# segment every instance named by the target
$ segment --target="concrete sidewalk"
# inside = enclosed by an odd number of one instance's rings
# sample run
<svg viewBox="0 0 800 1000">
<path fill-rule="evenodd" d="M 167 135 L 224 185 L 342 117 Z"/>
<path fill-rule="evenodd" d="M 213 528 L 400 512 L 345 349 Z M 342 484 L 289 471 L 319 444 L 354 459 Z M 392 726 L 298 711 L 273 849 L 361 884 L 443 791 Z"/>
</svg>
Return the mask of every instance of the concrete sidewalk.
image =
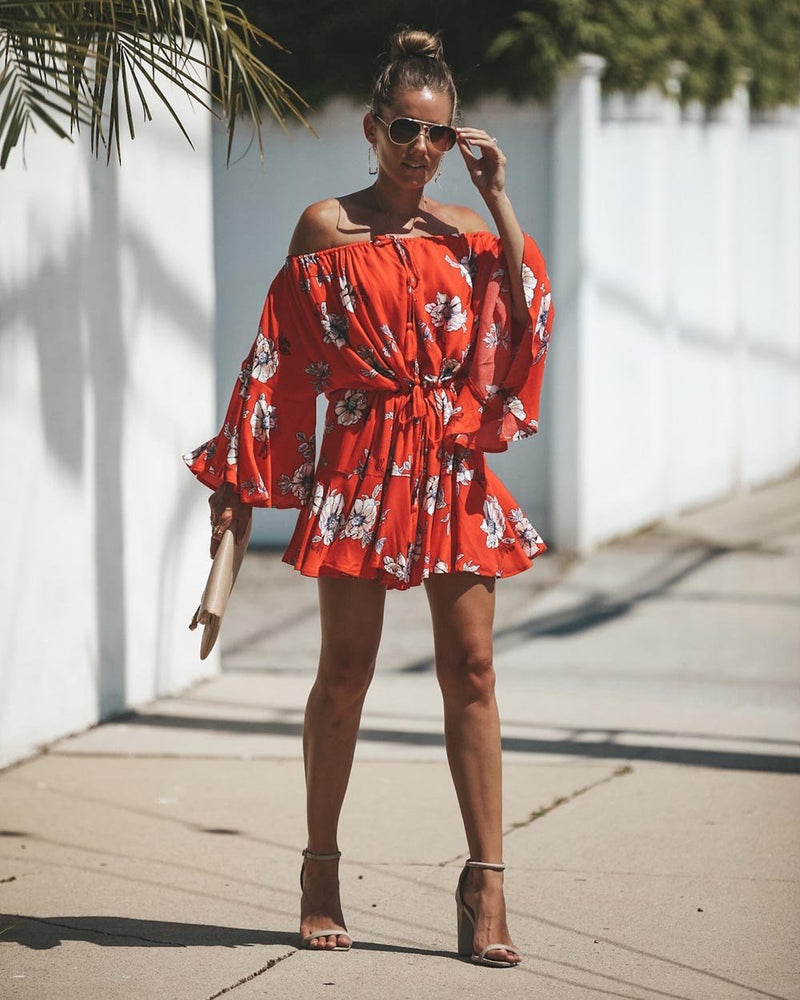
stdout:
<svg viewBox="0 0 800 1000">
<path fill-rule="evenodd" d="M 530 573 L 499 583 L 496 662 L 504 730 L 507 893 L 512 931 L 525 960 L 518 971 L 480 969 L 456 958 L 453 893 L 465 845 L 442 746 L 442 722 L 423 592 L 390 595 L 381 661 L 368 701 L 341 829 L 343 905 L 356 945 L 350 953 L 318 954 L 296 951 L 300 849 L 305 845 L 300 735 L 304 700 L 313 678 L 317 639 L 314 586 L 268 555 L 249 555 L 224 630 L 224 672 L 218 679 L 51 746 L 48 753 L 0 774 L 3 828 L 0 869 L 0 995 L 27 1000 L 325 998 L 616 998 L 718 1000 L 800 997 L 800 669 L 800 479 L 796 478 L 615 543 L 574 564 L 547 553 Z"/>
</svg>

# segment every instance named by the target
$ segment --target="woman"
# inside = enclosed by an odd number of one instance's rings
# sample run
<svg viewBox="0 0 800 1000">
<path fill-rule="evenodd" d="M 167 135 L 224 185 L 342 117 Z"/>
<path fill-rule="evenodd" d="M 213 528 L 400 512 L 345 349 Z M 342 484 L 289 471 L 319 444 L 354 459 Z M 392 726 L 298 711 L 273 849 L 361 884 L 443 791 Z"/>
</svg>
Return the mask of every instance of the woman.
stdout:
<svg viewBox="0 0 800 1000">
<path fill-rule="evenodd" d="M 212 556 L 226 527 L 243 539 L 253 505 L 301 508 L 298 522 L 284 560 L 318 580 L 322 641 L 318 673 L 307 703 L 303 741 L 307 796 L 308 841 L 301 873 L 301 946 L 318 950 L 350 948 L 339 898 L 337 824 L 351 768 L 361 711 L 378 653 L 386 588 L 425 584 L 432 616 L 437 674 L 444 702 L 446 748 L 471 855 L 457 885 L 459 953 L 495 967 L 514 967 L 521 959 L 507 928 L 503 891 L 500 734 L 492 664 L 494 579 L 526 569 L 545 546 L 520 508 L 484 463 L 483 452 L 503 450 L 509 441 L 535 433 L 539 392 L 552 321 L 548 280 L 539 248 L 522 232 L 505 190 L 505 158 L 494 138 L 478 128 L 455 128 L 456 91 L 437 36 L 405 29 L 393 37 L 389 62 L 378 76 L 363 125 L 374 184 L 356 193 L 312 204 L 300 216 L 284 267 L 269 291 L 256 341 L 244 365 L 220 434 L 185 457 L 193 472 L 211 489 Z M 500 233 L 499 241 L 472 209 L 438 203 L 424 194 L 445 153 L 456 146 Z M 329 401 L 319 462 L 314 466 L 314 396 L 323 391 Z"/>
</svg>

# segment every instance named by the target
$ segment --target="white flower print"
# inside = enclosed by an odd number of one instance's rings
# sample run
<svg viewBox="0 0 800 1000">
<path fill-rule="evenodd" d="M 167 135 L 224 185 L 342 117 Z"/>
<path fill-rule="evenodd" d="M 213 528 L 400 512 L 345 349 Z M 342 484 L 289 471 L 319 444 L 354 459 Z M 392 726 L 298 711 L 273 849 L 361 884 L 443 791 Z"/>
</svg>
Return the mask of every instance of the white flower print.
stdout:
<svg viewBox="0 0 800 1000">
<path fill-rule="evenodd" d="M 279 366 L 279 355 L 277 346 L 274 341 L 267 340 L 259 327 L 259 331 L 256 343 L 252 363 L 252 376 L 260 382 L 266 382 L 274 376 Z"/>
<path fill-rule="evenodd" d="M 466 284 L 471 288 L 472 286 L 472 274 L 470 266 L 471 260 L 469 255 L 465 256 L 459 261 L 454 260 L 449 254 L 445 254 L 445 260 L 450 266 L 460 270 Z"/>
<path fill-rule="evenodd" d="M 529 309 L 532 304 L 537 284 L 537 280 L 529 266 L 523 262 L 521 266 L 521 273 L 523 289 L 525 297 L 526 305 Z"/>
<path fill-rule="evenodd" d="M 313 479 L 313 464 L 308 462 L 297 468 L 291 478 L 286 474 L 282 474 L 277 482 L 283 495 L 290 493 L 299 499 L 302 504 L 306 504 L 310 496 Z"/>
<path fill-rule="evenodd" d="M 408 582 L 410 575 L 411 565 L 404 554 L 398 554 L 396 558 L 388 556 L 383 556 L 384 571 L 396 577 L 403 582 Z"/>
<path fill-rule="evenodd" d="M 466 449 L 458 449 L 454 452 L 444 452 L 442 459 L 442 465 L 443 471 L 450 476 L 455 470 L 457 486 L 465 485 L 472 481 L 474 477 L 474 469 L 469 468 L 466 463 L 470 452 Z"/>
<path fill-rule="evenodd" d="M 456 558 L 457 567 L 459 572 L 478 573 L 480 570 L 480 564 L 466 559 L 463 553 L 460 553 Z M 465 560 L 459 567 L 458 565 L 459 560 Z"/>
<path fill-rule="evenodd" d="M 320 306 L 321 313 L 320 320 L 324 334 L 323 339 L 324 342 L 334 344 L 339 350 L 346 342 L 349 323 L 346 318 L 332 313 L 328 315 L 327 308 L 327 303 L 322 302 Z"/>
<path fill-rule="evenodd" d="M 487 534 L 486 542 L 487 548 L 497 548 L 502 540 L 506 525 L 505 518 L 501 507 L 496 497 L 488 495 L 484 502 L 484 518 L 480 528 Z"/>
<path fill-rule="evenodd" d="M 250 422 L 254 439 L 258 441 L 264 441 L 268 440 L 270 433 L 276 426 L 277 422 L 276 411 L 276 407 L 266 402 L 265 394 L 261 393 L 256 402 Z"/>
<path fill-rule="evenodd" d="M 523 405 L 520 399 L 516 396 L 509 396 L 504 400 L 503 411 L 505 413 L 510 413 L 518 419 L 521 420 L 526 420 L 526 413 Z"/>
<path fill-rule="evenodd" d="M 314 486 L 313 492 L 310 498 L 310 511 L 312 515 L 318 515 L 322 508 L 324 492 L 324 488 L 322 484 L 318 482 Z"/>
<path fill-rule="evenodd" d="M 429 476 L 425 484 L 423 504 L 426 513 L 432 515 L 436 509 L 440 509 L 446 506 L 443 489 L 440 486 L 439 476 Z"/>
<path fill-rule="evenodd" d="M 529 520 L 525 515 L 521 508 L 515 508 L 511 510 L 509 515 L 513 526 L 514 531 L 521 545 L 523 550 L 528 557 L 533 557 L 539 550 L 543 544 L 543 540 L 536 531 Z"/>
<path fill-rule="evenodd" d="M 542 336 L 546 331 L 545 329 L 551 305 L 551 293 L 547 292 L 543 297 L 538 315 L 536 329 L 536 334 Z"/>
<path fill-rule="evenodd" d="M 382 349 L 382 353 L 387 359 L 390 355 L 398 350 L 395 334 L 387 324 L 381 324 L 381 331 L 383 335 L 384 345 Z"/>
<path fill-rule="evenodd" d="M 434 574 L 444 574 L 449 573 L 449 567 L 447 563 L 440 559 L 435 562 L 433 570 Z"/>
<path fill-rule="evenodd" d="M 447 426 L 454 416 L 462 412 L 462 407 L 454 407 L 452 395 L 443 389 L 436 389 L 432 394 L 435 407 L 441 413 L 443 426 Z"/>
<path fill-rule="evenodd" d="M 227 464 L 232 466 L 237 464 L 238 459 L 239 437 L 239 429 L 235 427 L 231 433 L 226 424 L 225 435 L 228 439 Z"/>
<path fill-rule="evenodd" d="M 341 274 L 338 280 L 341 300 L 346 310 L 352 313 L 355 312 L 357 301 L 357 293 L 355 288 L 349 281 L 346 274 Z"/>
<path fill-rule="evenodd" d="M 343 425 L 353 425 L 362 419 L 367 405 L 367 396 L 364 391 L 353 389 L 347 389 L 343 398 L 336 403 L 335 410 L 338 424 Z"/>
<path fill-rule="evenodd" d="M 444 327 L 445 331 L 455 331 L 466 328 L 467 314 L 463 307 L 459 296 L 448 297 L 446 293 L 436 292 L 436 303 L 427 303 L 424 308 L 430 315 L 432 324 L 438 328 Z"/>
<path fill-rule="evenodd" d="M 508 330 L 501 327 L 494 323 L 492 323 L 489 329 L 484 335 L 483 341 L 485 346 L 489 349 L 500 347 L 506 350 L 510 348 L 510 336 Z"/>
<path fill-rule="evenodd" d="M 392 460 L 392 466 L 390 474 L 393 476 L 397 476 L 410 477 L 411 473 L 412 460 L 410 455 L 399 467 L 396 462 Z"/>
<path fill-rule="evenodd" d="M 349 514 L 341 536 L 361 541 L 363 549 L 372 539 L 372 532 L 378 513 L 378 504 L 372 496 L 362 496 L 355 501 Z"/>
<path fill-rule="evenodd" d="M 321 535 L 321 541 L 326 545 L 330 545 L 339 533 L 342 524 L 343 516 L 344 497 L 342 493 L 332 489 L 325 498 L 319 517 L 319 523 Z"/>
</svg>

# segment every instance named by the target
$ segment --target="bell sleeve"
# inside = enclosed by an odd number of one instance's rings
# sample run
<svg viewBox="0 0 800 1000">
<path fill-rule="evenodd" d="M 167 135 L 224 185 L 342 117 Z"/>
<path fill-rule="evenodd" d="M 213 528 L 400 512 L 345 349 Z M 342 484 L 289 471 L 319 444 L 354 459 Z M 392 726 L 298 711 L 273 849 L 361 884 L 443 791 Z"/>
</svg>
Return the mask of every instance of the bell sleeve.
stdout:
<svg viewBox="0 0 800 1000">
<path fill-rule="evenodd" d="M 231 483 L 242 501 L 253 506 L 283 508 L 301 508 L 308 502 L 313 478 L 315 451 L 315 388 L 308 373 L 302 331 L 309 324 L 303 313 L 304 304 L 289 273 L 288 261 L 270 287 L 263 309 L 256 339 L 243 363 L 228 406 L 223 426 L 217 435 L 183 457 L 190 470 L 206 486 L 216 490 L 222 483 Z"/>
<path fill-rule="evenodd" d="M 458 416 L 448 424 L 446 435 L 457 444 L 473 449 L 494 452 L 506 450 L 509 442 L 530 436 L 538 430 L 540 396 L 553 319 L 550 284 L 543 256 L 532 238 L 525 234 L 521 271 L 528 316 L 523 324 L 513 319 L 511 291 L 501 241 L 489 234 L 479 234 L 480 238 L 473 246 L 473 278 L 472 309 L 474 320 L 473 347 L 466 378 L 458 398 Z"/>
</svg>

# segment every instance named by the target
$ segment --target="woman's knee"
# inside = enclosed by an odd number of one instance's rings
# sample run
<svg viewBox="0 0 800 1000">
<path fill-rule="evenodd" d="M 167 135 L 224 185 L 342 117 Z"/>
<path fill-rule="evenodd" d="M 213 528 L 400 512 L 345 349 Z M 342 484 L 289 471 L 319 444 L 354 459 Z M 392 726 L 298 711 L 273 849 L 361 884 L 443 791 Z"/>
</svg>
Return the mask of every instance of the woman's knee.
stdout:
<svg viewBox="0 0 800 1000">
<path fill-rule="evenodd" d="M 374 655 L 357 650 L 338 649 L 322 649 L 316 683 L 317 689 L 334 709 L 348 707 L 364 699 L 374 673 L 376 659 Z"/>
<path fill-rule="evenodd" d="M 490 648 L 464 650 L 455 655 L 449 655 L 437 664 L 437 676 L 445 700 L 455 700 L 465 703 L 486 703 L 491 701 L 495 694 L 496 676 L 493 664 L 492 650 Z"/>
</svg>

